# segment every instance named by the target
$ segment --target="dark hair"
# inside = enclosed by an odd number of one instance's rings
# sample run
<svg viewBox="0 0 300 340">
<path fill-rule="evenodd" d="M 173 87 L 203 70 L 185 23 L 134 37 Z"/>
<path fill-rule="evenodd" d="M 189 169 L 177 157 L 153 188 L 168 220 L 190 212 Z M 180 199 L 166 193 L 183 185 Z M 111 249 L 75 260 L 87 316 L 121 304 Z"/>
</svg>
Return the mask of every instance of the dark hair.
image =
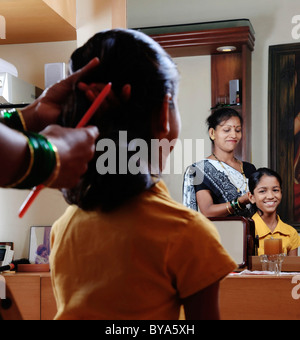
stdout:
<svg viewBox="0 0 300 340">
<path fill-rule="evenodd" d="M 99 207 L 105 211 L 114 209 L 130 198 L 153 186 L 153 179 L 150 174 L 132 174 L 128 171 L 124 175 L 119 173 L 119 131 L 126 131 L 128 144 L 125 146 L 129 156 L 128 145 L 133 139 L 143 139 L 150 146 L 152 135 L 153 118 L 159 115 L 166 94 L 176 95 L 178 84 L 178 72 L 176 66 L 168 54 L 153 39 L 138 31 L 117 29 L 98 33 L 88 41 L 85 45 L 74 52 L 71 58 L 71 69 L 73 73 L 81 68 L 96 56 L 100 59 L 100 65 L 90 74 L 80 80 L 88 84 L 97 83 L 112 83 L 112 89 L 116 100 L 100 108 L 90 123 L 99 127 L 100 139 L 108 139 L 114 141 L 116 148 L 116 166 L 117 172 L 113 174 L 109 173 L 101 175 L 97 172 L 96 165 L 97 159 L 106 152 L 98 151 L 78 186 L 70 190 L 65 190 L 64 194 L 68 203 L 77 205 L 84 210 L 92 210 Z M 76 89 L 61 118 L 63 125 L 75 127 L 91 104 L 86 98 L 84 94 Z M 122 98 L 121 92 L 126 83 L 131 85 L 131 95 L 129 100 L 125 102 Z M 150 167 L 150 160 L 147 165 Z"/>
<path fill-rule="evenodd" d="M 249 190 L 253 195 L 254 193 L 254 191 L 263 176 L 276 177 L 280 185 L 281 188 L 282 186 L 282 180 L 279 174 L 273 170 L 268 168 L 260 168 L 250 175 L 249 180 Z"/>
<path fill-rule="evenodd" d="M 249 191 L 253 194 L 255 189 L 258 185 L 260 181 L 263 176 L 275 177 L 278 181 L 280 185 L 280 188 L 282 188 L 282 180 L 279 174 L 273 170 L 268 168 L 260 168 L 250 175 L 249 180 L 249 184 L 248 182 L 249 187 Z M 251 208 L 253 214 L 259 210 L 256 205 L 257 204 L 251 204 L 252 207 Z"/>
<path fill-rule="evenodd" d="M 232 117 L 236 117 L 239 118 L 240 121 L 242 126 L 243 126 L 243 119 L 239 113 L 235 110 L 231 108 L 222 108 L 217 110 L 216 110 L 207 118 L 207 122 L 208 130 L 212 128 L 214 129 L 223 122 L 226 121 Z"/>
<path fill-rule="evenodd" d="M 36 252 L 37 254 L 37 255 L 41 256 L 44 251 L 47 251 L 47 247 L 44 245 L 39 245 Z"/>
</svg>

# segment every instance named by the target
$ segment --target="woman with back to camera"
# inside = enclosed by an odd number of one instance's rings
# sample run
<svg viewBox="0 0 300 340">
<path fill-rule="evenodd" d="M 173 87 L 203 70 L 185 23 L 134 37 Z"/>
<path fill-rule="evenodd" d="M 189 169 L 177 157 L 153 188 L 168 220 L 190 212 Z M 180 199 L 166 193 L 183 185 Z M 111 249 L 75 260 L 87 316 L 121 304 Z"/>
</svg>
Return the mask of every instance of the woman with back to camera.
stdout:
<svg viewBox="0 0 300 340">
<path fill-rule="evenodd" d="M 232 215 L 251 217 L 248 209 L 249 199 L 247 193 L 249 191 L 248 184 L 248 177 L 255 171 L 255 167 L 250 163 L 239 160 L 235 157 L 235 151 L 242 138 L 242 134 L 243 120 L 237 111 L 231 108 L 222 108 L 214 112 L 207 120 L 209 136 L 212 142 L 213 150 L 212 154 L 204 160 L 194 164 L 187 169 L 184 179 L 184 191 L 183 200 L 185 205 L 195 210 L 200 209 L 201 213 L 208 217 L 224 217 Z"/>
<path fill-rule="evenodd" d="M 119 165 L 129 170 L 134 141 L 144 141 L 151 156 L 151 140 L 176 140 L 180 130 L 180 118 L 177 104 L 178 72 L 174 63 L 167 53 L 149 37 L 140 32 L 129 30 L 112 30 L 98 33 L 72 55 L 71 64 L 73 72 L 95 57 L 101 59 L 101 64 L 90 77 L 82 79 L 91 92 L 101 91 L 105 84 L 111 83 L 115 99 L 106 101 L 90 122 L 99 127 L 100 137 L 95 158 L 78 186 L 66 192 L 66 197 L 71 206 L 52 228 L 50 261 L 53 286 L 58 308 L 56 319 L 96 319 L 117 320 L 128 319 L 139 320 L 178 319 L 181 305 L 185 306 L 186 318 L 191 319 L 219 319 L 218 295 L 219 281 L 237 267 L 221 245 L 214 226 L 203 216 L 172 200 L 159 174 L 150 172 L 153 164 L 150 156 L 144 165 L 149 171 L 133 173 L 119 169 Z M 90 105 L 83 93 L 75 92 L 63 117 L 66 126 L 75 126 Z M 100 174 L 101 161 L 105 159 L 118 162 L 116 169 Z M 100 147 L 104 141 L 118 148 L 110 154 L 107 149 Z M 120 153 L 128 151 L 128 164 L 119 163 Z M 160 170 L 164 169 L 165 155 L 160 155 Z M 127 134 L 127 144 L 120 136 L 120 132 Z M 142 159 L 136 159 L 135 165 L 141 166 Z"/>
</svg>

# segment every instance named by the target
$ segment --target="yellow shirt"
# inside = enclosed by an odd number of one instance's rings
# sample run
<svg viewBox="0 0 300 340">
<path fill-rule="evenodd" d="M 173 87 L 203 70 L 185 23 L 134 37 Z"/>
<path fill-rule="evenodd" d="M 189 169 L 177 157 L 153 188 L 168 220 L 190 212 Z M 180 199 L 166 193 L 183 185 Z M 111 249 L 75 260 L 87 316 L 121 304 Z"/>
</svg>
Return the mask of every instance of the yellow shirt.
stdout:
<svg viewBox="0 0 300 340">
<path fill-rule="evenodd" d="M 278 238 L 282 239 L 283 253 L 288 254 L 292 250 L 297 249 L 300 245 L 300 238 L 298 233 L 295 228 L 283 222 L 278 215 L 278 223 L 273 233 L 265 223 L 257 212 L 252 218 L 254 220 L 255 224 L 256 233 L 259 237 L 259 247 L 258 254 L 259 256 L 264 254 L 264 240 L 272 238 Z"/>
<path fill-rule="evenodd" d="M 84 319 L 125 320 L 178 319 L 180 310 L 180 299 L 188 297 L 218 281 L 235 269 L 236 265 L 220 244 L 218 233 L 212 223 L 200 214 L 187 208 L 171 199 L 162 180 L 152 188 L 126 203 L 118 209 L 110 213 L 96 212 L 85 212 L 74 206 L 69 207 L 66 212 L 53 226 L 51 236 L 52 249 L 50 259 L 52 282 L 58 309 L 56 319 Z"/>
</svg>

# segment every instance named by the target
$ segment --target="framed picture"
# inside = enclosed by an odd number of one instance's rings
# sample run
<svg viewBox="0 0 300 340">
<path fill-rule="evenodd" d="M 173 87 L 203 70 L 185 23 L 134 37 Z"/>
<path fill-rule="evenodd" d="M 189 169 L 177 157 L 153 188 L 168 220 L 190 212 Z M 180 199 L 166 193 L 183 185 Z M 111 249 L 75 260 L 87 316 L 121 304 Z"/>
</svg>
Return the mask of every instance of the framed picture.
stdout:
<svg viewBox="0 0 300 340">
<path fill-rule="evenodd" d="M 31 264 L 48 264 L 49 262 L 50 248 L 50 237 L 51 227 L 34 227 L 36 226 L 30 228 L 30 239 L 29 256 L 29 260 Z"/>
<path fill-rule="evenodd" d="M 283 198 L 278 212 L 283 221 L 293 226 L 300 231 L 300 43 L 294 44 L 278 45 L 269 47 L 269 148 L 269 166 L 281 175 L 283 182 Z"/>
</svg>

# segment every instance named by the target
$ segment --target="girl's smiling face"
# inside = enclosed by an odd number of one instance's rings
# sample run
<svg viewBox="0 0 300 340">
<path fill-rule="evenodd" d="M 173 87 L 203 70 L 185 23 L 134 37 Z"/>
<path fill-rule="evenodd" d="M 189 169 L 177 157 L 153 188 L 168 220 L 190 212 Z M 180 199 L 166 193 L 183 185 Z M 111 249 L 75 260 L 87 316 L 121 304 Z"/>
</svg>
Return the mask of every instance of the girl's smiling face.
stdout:
<svg viewBox="0 0 300 340">
<path fill-rule="evenodd" d="M 280 184 L 277 178 L 273 176 L 263 175 L 259 182 L 254 190 L 253 194 L 249 193 L 250 202 L 253 204 L 256 204 L 257 208 L 261 210 L 263 213 L 268 214 L 276 213 L 278 207 L 281 201 L 282 197 L 282 192 Z"/>
</svg>

